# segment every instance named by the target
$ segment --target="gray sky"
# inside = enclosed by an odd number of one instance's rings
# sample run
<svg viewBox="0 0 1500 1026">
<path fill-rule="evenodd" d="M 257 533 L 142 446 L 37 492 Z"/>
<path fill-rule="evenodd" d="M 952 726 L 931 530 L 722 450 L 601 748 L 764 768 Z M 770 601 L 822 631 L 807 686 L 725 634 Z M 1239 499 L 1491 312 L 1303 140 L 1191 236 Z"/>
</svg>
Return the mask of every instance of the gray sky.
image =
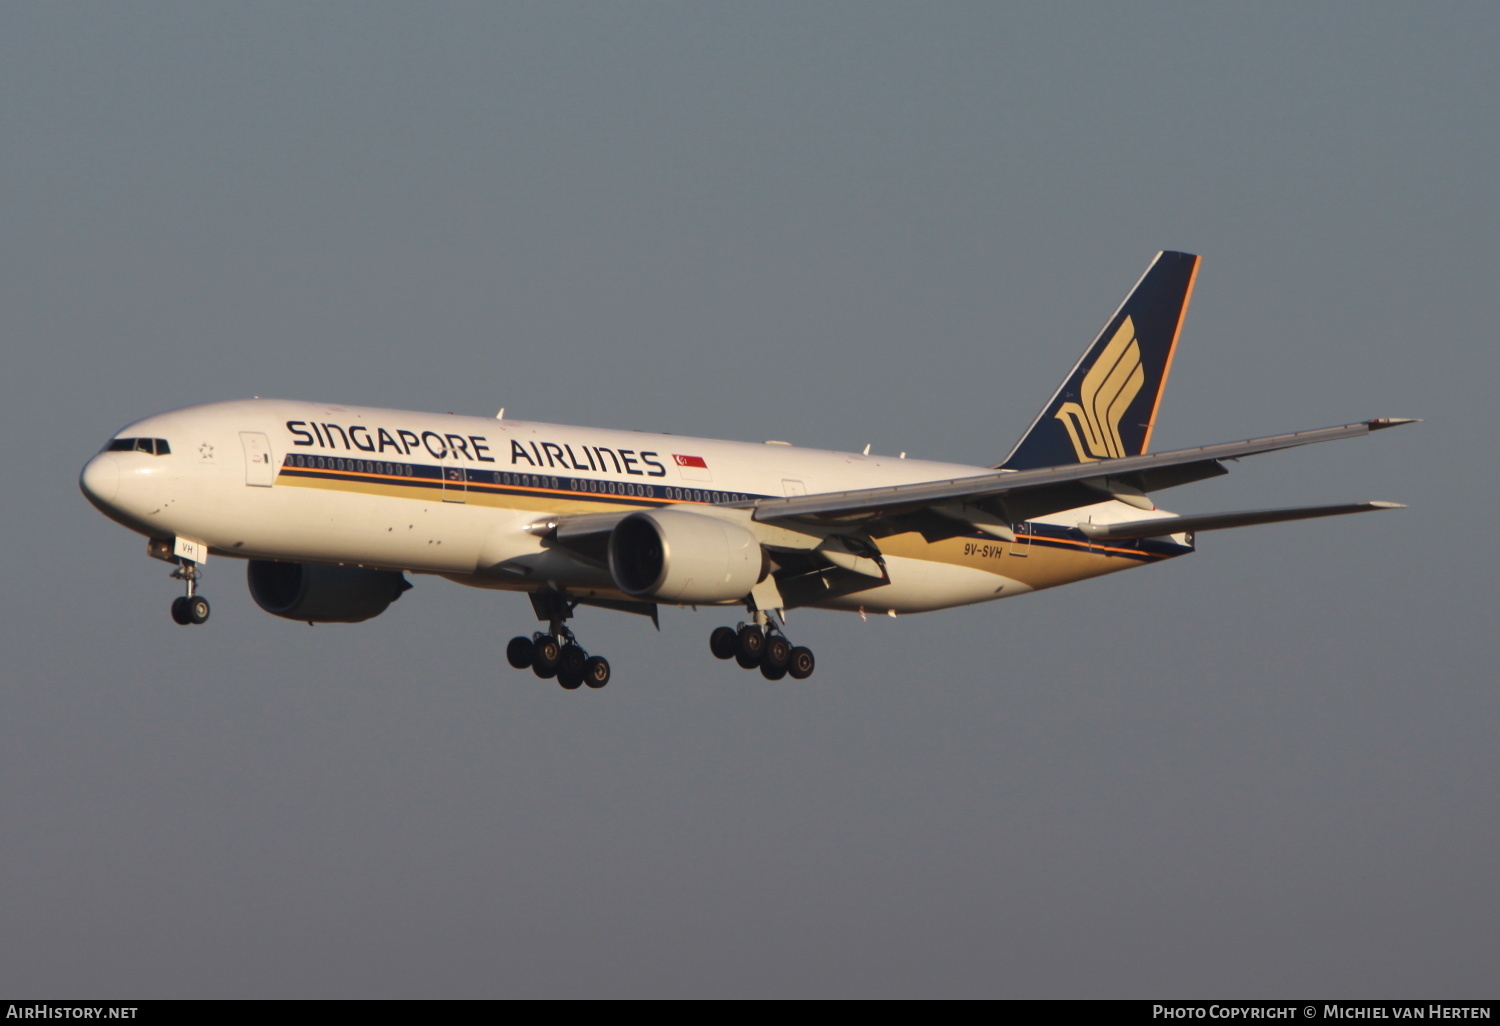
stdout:
<svg viewBox="0 0 1500 1026">
<path fill-rule="evenodd" d="M 12 581 L 0 623 L 0 992 L 58 996 L 1207 996 L 1494 997 L 1500 955 L 1500 705 L 1495 678 L 1494 401 L 1500 9 L 1491 4 L 549 4 L 8 4 L 0 9 L 0 415 L 10 455 L 3 554 Z M 1159 497 L 1181 512 L 1380 498 L 1411 503 L 1410 511 L 1206 535 L 1190 558 L 1014 601 L 895 620 L 806 611 L 790 627 L 820 658 L 812 681 L 770 684 L 711 659 L 706 636 L 729 616 L 669 610 L 659 637 L 637 618 L 590 611 L 577 629 L 615 668 L 605 692 L 570 693 L 505 665 L 504 641 L 535 626 L 527 601 L 424 578 L 384 617 L 356 627 L 294 625 L 259 612 L 232 561 L 209 563 L 212 623 L 184 631 L 167 618 L 177 584 L 76 491 L 80 466 L 122 423 L 176 406 L 255 394 L 538 419 L 990 462 L 1003 455 L 1159 248 L 1206 256 L 1154 444 L 1167 449 L 1388 415 L 1426 417 L 1421 427 L 1241 462 L 1230 476 Z"/>
</svg>

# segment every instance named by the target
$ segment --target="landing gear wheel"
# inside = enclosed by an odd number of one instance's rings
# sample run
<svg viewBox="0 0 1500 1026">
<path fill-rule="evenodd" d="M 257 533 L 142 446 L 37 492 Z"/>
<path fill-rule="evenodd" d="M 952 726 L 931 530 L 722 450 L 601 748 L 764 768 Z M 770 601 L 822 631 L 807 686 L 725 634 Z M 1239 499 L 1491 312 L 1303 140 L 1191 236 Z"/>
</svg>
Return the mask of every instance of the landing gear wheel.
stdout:
<svg viewBox="0 0 1500 1026">
<path fill-rule="evenodd" d="M 735 658 L 742 668 L 750 669 L 760 665 L 766 642 L 765 634 L 758 625 L 748 624 L 738 630 Z"/>
<path fill-rule="evenodd" d="M 542 635 L 534 640 L 532 669 L 537 676 L 543 679 L 548 679 L 557 675 L 561 656 L 561 649 L 556 638 L 551 635 Z"/>
<path fill-rule="evenodd" d="M 524 669 L 532 666 L 534 658 L 534 644 L 530 638 L 519 636 L 509 640 L 506 651 L 506 657 L 511 666 L 518 669 Z"/>
<path fill-rule="evenodd" d="M 790 655 L 790 660 L 787 667 L 788 672 L 794 679 L 801 680 L 806 679 L 812 675 L 815 667 L 815 661 L 812 651 L 805 647 L 799 646 L 792 649 Z"/>
<path fill-rule="evenodd" d="M 191 624 L 200 625 L 206 622 L 210 615 L 210 606 L 205 597 L 196 595 L 186 599 L 184 608 Z"/>
<path fill-rule="evenodd" d="M 736 656 L 737 646 L 737 635 L 734 629 L 726 626 L 717 627 L 712 633 L 710 640 L 710 647 L 714 656 L 721 660 L 727 660 Z"/>
<path fill-rule="evenodd" d="M 569 643 L 562 648 L 557 669 L 557 678 L 564 687 L 575 688 L 584 681 L 584 667 L 589 658 L 582 648 L 575 644 Z"/>
<path fill-rule="evenodd" d="M 588 659 L 585 663 L 583 669 L 583 681 L 592 689 L 602 688 L 609 683 L 611 672 L 609 664 L 603 657 L 596 656 Z"/>
<path fill-rule="evenodd" d="M 785 666 L 779 667 L 774 666 L 768 659 L 763 659 L 759 668 L 761 674 L 767 681 L 779 681 L 787 675 L 788 670 Z"/>
<path fill-rule="evenodd" d="M 769 677 L 766 679 L 779 679 L 780 675 L 785 673 L 789 665 L 793 646 L 785 637 L 779 634 L 773 634 L 767 638 L 761 664 L 763 671 L 768 666 L 779 672 L 777 677 Z"/>
<path fill-rule="evenodd" d="M 171 616 L 174 622 L 179 625 L 188 625 L 192 623 L 187 607 L 188 599 L 184 596 L 179 596 L 171 602 Z"/>
</svg>

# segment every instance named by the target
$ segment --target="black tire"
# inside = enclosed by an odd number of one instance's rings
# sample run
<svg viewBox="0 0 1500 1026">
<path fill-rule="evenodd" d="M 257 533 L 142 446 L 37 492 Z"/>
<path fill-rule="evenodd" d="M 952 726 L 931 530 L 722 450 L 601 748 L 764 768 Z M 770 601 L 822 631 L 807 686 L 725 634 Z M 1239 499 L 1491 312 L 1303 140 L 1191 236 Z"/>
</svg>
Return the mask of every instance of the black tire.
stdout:
<svg viewBox="0 0 1500 1026">
<path fill-rule="evenodd" d="M 525 669 L 531 667 L 534 659 L 534 645 L 531 639 L 523 636 L 519 636 L 510 640 L 507 646 L 506 653 L 507 659 L 511 666 L 518 669 Z"/>
<path fill-rule="evenodd" d="M 805 647 L 798 646 L 792 649 L 789 663 L 787 668 L 789 673 L 794 679 L 803 680 L 811 676 L 815 668 L 815 661 L 812 651 Z"/>
<path fill-rule="evenodd" d="M 775 670 L 779 670 L 784 674 L 789 665 L 793 646 L 785 637 L 779 634 L 773 634 L 767 638 L 761 664 L 763 669 L 768 666 Z M 780 679 L 776 677 L 767 679 Z"/>
<path fill-rule="evenodd" d="M 173 621 L 179 625 L 188 625 L 192 622 L 187 609 L 187 605 L 188 599 L 184 596 L 179 596 L 172 601 L 170 610 Z"/>
<path fill-rule="evenodd" d="M 534 640 L 532 669 L 539 678 L 549 679 L 557 675 L 561 654 L 561 649 L 556 638 L 550 635 L 542 635 Z"/>
<path fill-rule="evenodd" d="M 752 669 L 760 664 L 765 646 L 765 634 L 759 626 L 750 624 L 740 628 L 737 635 L 737 643 L 735 657 L 741 668 Z"/>
<path fill-rule="evenodd" d="M 206 622 L 209 618 L 211 610 L 208 601 L 203 596 L 194 596 L 186 599 L 184 608 L 191 624 L 200 625 Z"/>
<path fill-rule="evenodd" d="M 575 643 L 570 643 L 563 646 L 559 659 L 559 669 L 567 669 L 571 672 L 582 673 L 583 667 L 589 658 L 587 653 Z"/>
<path fill-rule="evenodd" d="M 596 656 L 588 659 L 583 668 L 583 681 L 592 689 L 604 688 L 609 682 L 611 673 L 608 661 L 602 657 Z"/>
<path fill-rule="evenodd" d="M 584 667 L 589 657 L 578 645 L 570 643 L 562 648 L 558 663 L 557 672 L 558 681 L 566 687 L 575 687 L 584 681 Z"/>
<path fill-rule="evenodd" d="M 721 660 L 727 660 L 736 656 L 737 646 L 737 636 L 735 630 L 726 626 L 717 627 L 712 633 L 710 640 L 710 647 L 714 656 Z"/>
<path fill-rule="evenodd" d="M 788 671 L 785 666 L 779 667 L 773 666 L 768 659 L 763 659 L 759 668 L 761 675 L 768 681 L 777 681 L 782 679 L 787 675 Z"/>
</svg>

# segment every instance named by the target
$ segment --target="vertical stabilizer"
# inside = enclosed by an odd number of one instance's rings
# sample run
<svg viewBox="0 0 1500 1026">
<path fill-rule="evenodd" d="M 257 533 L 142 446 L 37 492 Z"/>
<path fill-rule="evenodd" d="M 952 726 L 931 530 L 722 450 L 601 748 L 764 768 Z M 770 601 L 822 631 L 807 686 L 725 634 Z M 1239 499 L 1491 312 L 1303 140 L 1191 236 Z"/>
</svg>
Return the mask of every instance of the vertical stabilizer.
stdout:
<svg viewBox="0 0 1500 1026">
<path fill-rule="evenodd" d="M 1160 253 L 1000 467 L 1021 470 L 1137 455 L 1147 451 L 1199 264 L 1198 255 L 1167 251 Z"/>
</svg>

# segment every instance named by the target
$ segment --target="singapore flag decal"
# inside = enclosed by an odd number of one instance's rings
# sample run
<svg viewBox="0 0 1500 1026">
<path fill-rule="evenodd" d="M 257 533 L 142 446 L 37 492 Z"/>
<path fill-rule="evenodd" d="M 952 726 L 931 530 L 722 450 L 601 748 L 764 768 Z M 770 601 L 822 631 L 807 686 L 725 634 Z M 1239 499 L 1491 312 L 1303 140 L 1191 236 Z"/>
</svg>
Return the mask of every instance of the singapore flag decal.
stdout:
<svg viewBox="0 0 1500 1026">
<path fill-rule="evenodd" d="M 693 455 L 671 454 L 674 462 L 678 468 L 681 476 L 684 480 L 712 481 L 712 477 L 706 462 L 702 457 Z"/>
</svg>

